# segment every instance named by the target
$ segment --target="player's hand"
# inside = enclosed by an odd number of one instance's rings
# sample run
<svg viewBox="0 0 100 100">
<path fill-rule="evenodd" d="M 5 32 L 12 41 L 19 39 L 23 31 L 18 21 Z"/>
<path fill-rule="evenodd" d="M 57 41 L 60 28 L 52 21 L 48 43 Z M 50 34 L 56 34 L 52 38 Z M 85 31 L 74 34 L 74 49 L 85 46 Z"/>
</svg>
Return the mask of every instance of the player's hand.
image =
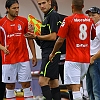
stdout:
<svg viewBox="0 0 100 100">
<path fill-rule="evenodd" d="M 28 30 L 33 33 L 34 33 L 34 26 L 30 23 L 28 23 Z"/>
<path fill-rule="evenodd" d="M 52 62 L 54 62 L 52 60 L 54 57 L 56 55 L 51 53 L 49 56 L 49 61 Z"/>
<path fill-rule="evenodd" d="M 90 65 L 94 63 L 94 60 L 93 55 L 90 59 Z"/>
<path fill-rule="evenodd" d="M 36 35 L 34 33 L 28 32 L 24 35 L 27 39 L 28 38 L 35 39 L 36 37 Z"/>
<path fill-rule="evenodd" d="M 37 60 L 34 56 L 32 59 L 32 61 L 33 67 L 37 65 Z"/>
<path fill-rule="evenodd" d="M 9 54 L 10 53 L 8 49 L 7 50 L 8 46 L 6 46 L 1 49 L 3 50 L 5 54 Z"/>
</svg>

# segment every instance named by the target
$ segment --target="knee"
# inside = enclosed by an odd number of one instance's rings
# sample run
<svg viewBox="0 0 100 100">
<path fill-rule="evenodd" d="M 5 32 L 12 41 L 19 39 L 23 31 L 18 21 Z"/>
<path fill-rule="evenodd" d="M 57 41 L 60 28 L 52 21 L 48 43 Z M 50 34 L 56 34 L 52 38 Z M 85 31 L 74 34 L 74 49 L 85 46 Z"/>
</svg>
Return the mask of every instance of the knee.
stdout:
<svg viewBox="0 0 100 100">
<path fill-rule="evenodd" d="M 15 89 L 15 83 L 10 83 L 8 84 L 7 82 L 6 87 L 7 89 L 11 90 Z"/>
<path fill-rule="evenodd" d="M 45 82 L 41 80 L 38 81 L 38 82 L 40 86 L 44 86 L 45 84 Z"/>
<path fill-rule="evenodd" d="M 39 79 L 39 85 L 42 86 L 48 85 L 49 79 L 41 77 Z"/>
<path fill-rule="evenodd" d="M 53 88 L 59 87 L 59 83 L 58 79 L 54 79 L 56 80 L 51 80 L 49 83 L 50 87 Z"/>
<path fill-rule="evenodd" d="M 23 90 L 25 88 L 29 88 L 30 86 L 30 82 L 21 82 L 21 83 Z"/>
<path fill-rule="evenodd" d="M 72 91 L 80 91 L 80 84 L 74 84 L 76 85 L 72 85 L 70 86 Z"/>
</svg>

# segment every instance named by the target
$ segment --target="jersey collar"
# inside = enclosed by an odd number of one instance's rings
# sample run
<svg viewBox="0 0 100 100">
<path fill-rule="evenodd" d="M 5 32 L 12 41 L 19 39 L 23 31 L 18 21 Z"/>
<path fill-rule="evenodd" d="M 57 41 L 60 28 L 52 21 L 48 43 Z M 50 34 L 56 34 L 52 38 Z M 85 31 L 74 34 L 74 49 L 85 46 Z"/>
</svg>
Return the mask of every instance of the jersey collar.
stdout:
<svg viewBox="0 0 100 100">
<path fill-rule="evenodd" d="M 53 10 L 51 7 L 49 10 L 44 16 L 45 17 L 50 14 Z"/>
</svg>

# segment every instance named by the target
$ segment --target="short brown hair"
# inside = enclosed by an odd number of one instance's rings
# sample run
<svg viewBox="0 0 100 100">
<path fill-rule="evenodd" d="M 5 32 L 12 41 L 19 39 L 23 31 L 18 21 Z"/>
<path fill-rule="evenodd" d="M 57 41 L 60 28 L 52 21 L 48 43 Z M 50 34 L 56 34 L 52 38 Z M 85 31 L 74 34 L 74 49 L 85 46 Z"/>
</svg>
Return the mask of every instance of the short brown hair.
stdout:
<svg viewBox="0 0 100 100">
<path fill-rule="evenodd" d="M 81 10 L 82 9 L 84 4 L 84 0 L 72 0 L 72 5 L 74 5 L 77 10 Z"/>
</svg>

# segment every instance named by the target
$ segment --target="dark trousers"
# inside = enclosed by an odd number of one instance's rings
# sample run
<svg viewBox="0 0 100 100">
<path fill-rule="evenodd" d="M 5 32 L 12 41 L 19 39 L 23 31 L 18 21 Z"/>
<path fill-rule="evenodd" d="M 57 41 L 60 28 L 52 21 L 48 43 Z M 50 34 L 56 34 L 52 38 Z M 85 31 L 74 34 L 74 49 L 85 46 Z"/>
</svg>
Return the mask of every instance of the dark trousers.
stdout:
<svg viewBox="0 0 100 100">
<path fill-rule="evenodd" d="M 0 100 L 3 100 L 5 92 L 5 83 L 1 82 L 0 83 Z"/>
<path fill-rule="evenodd" d="M 0 55 L 0 100 L 3 100 L 5 92 L 5 83 L 2 82 L 2 60 Z"/>
</svg>

